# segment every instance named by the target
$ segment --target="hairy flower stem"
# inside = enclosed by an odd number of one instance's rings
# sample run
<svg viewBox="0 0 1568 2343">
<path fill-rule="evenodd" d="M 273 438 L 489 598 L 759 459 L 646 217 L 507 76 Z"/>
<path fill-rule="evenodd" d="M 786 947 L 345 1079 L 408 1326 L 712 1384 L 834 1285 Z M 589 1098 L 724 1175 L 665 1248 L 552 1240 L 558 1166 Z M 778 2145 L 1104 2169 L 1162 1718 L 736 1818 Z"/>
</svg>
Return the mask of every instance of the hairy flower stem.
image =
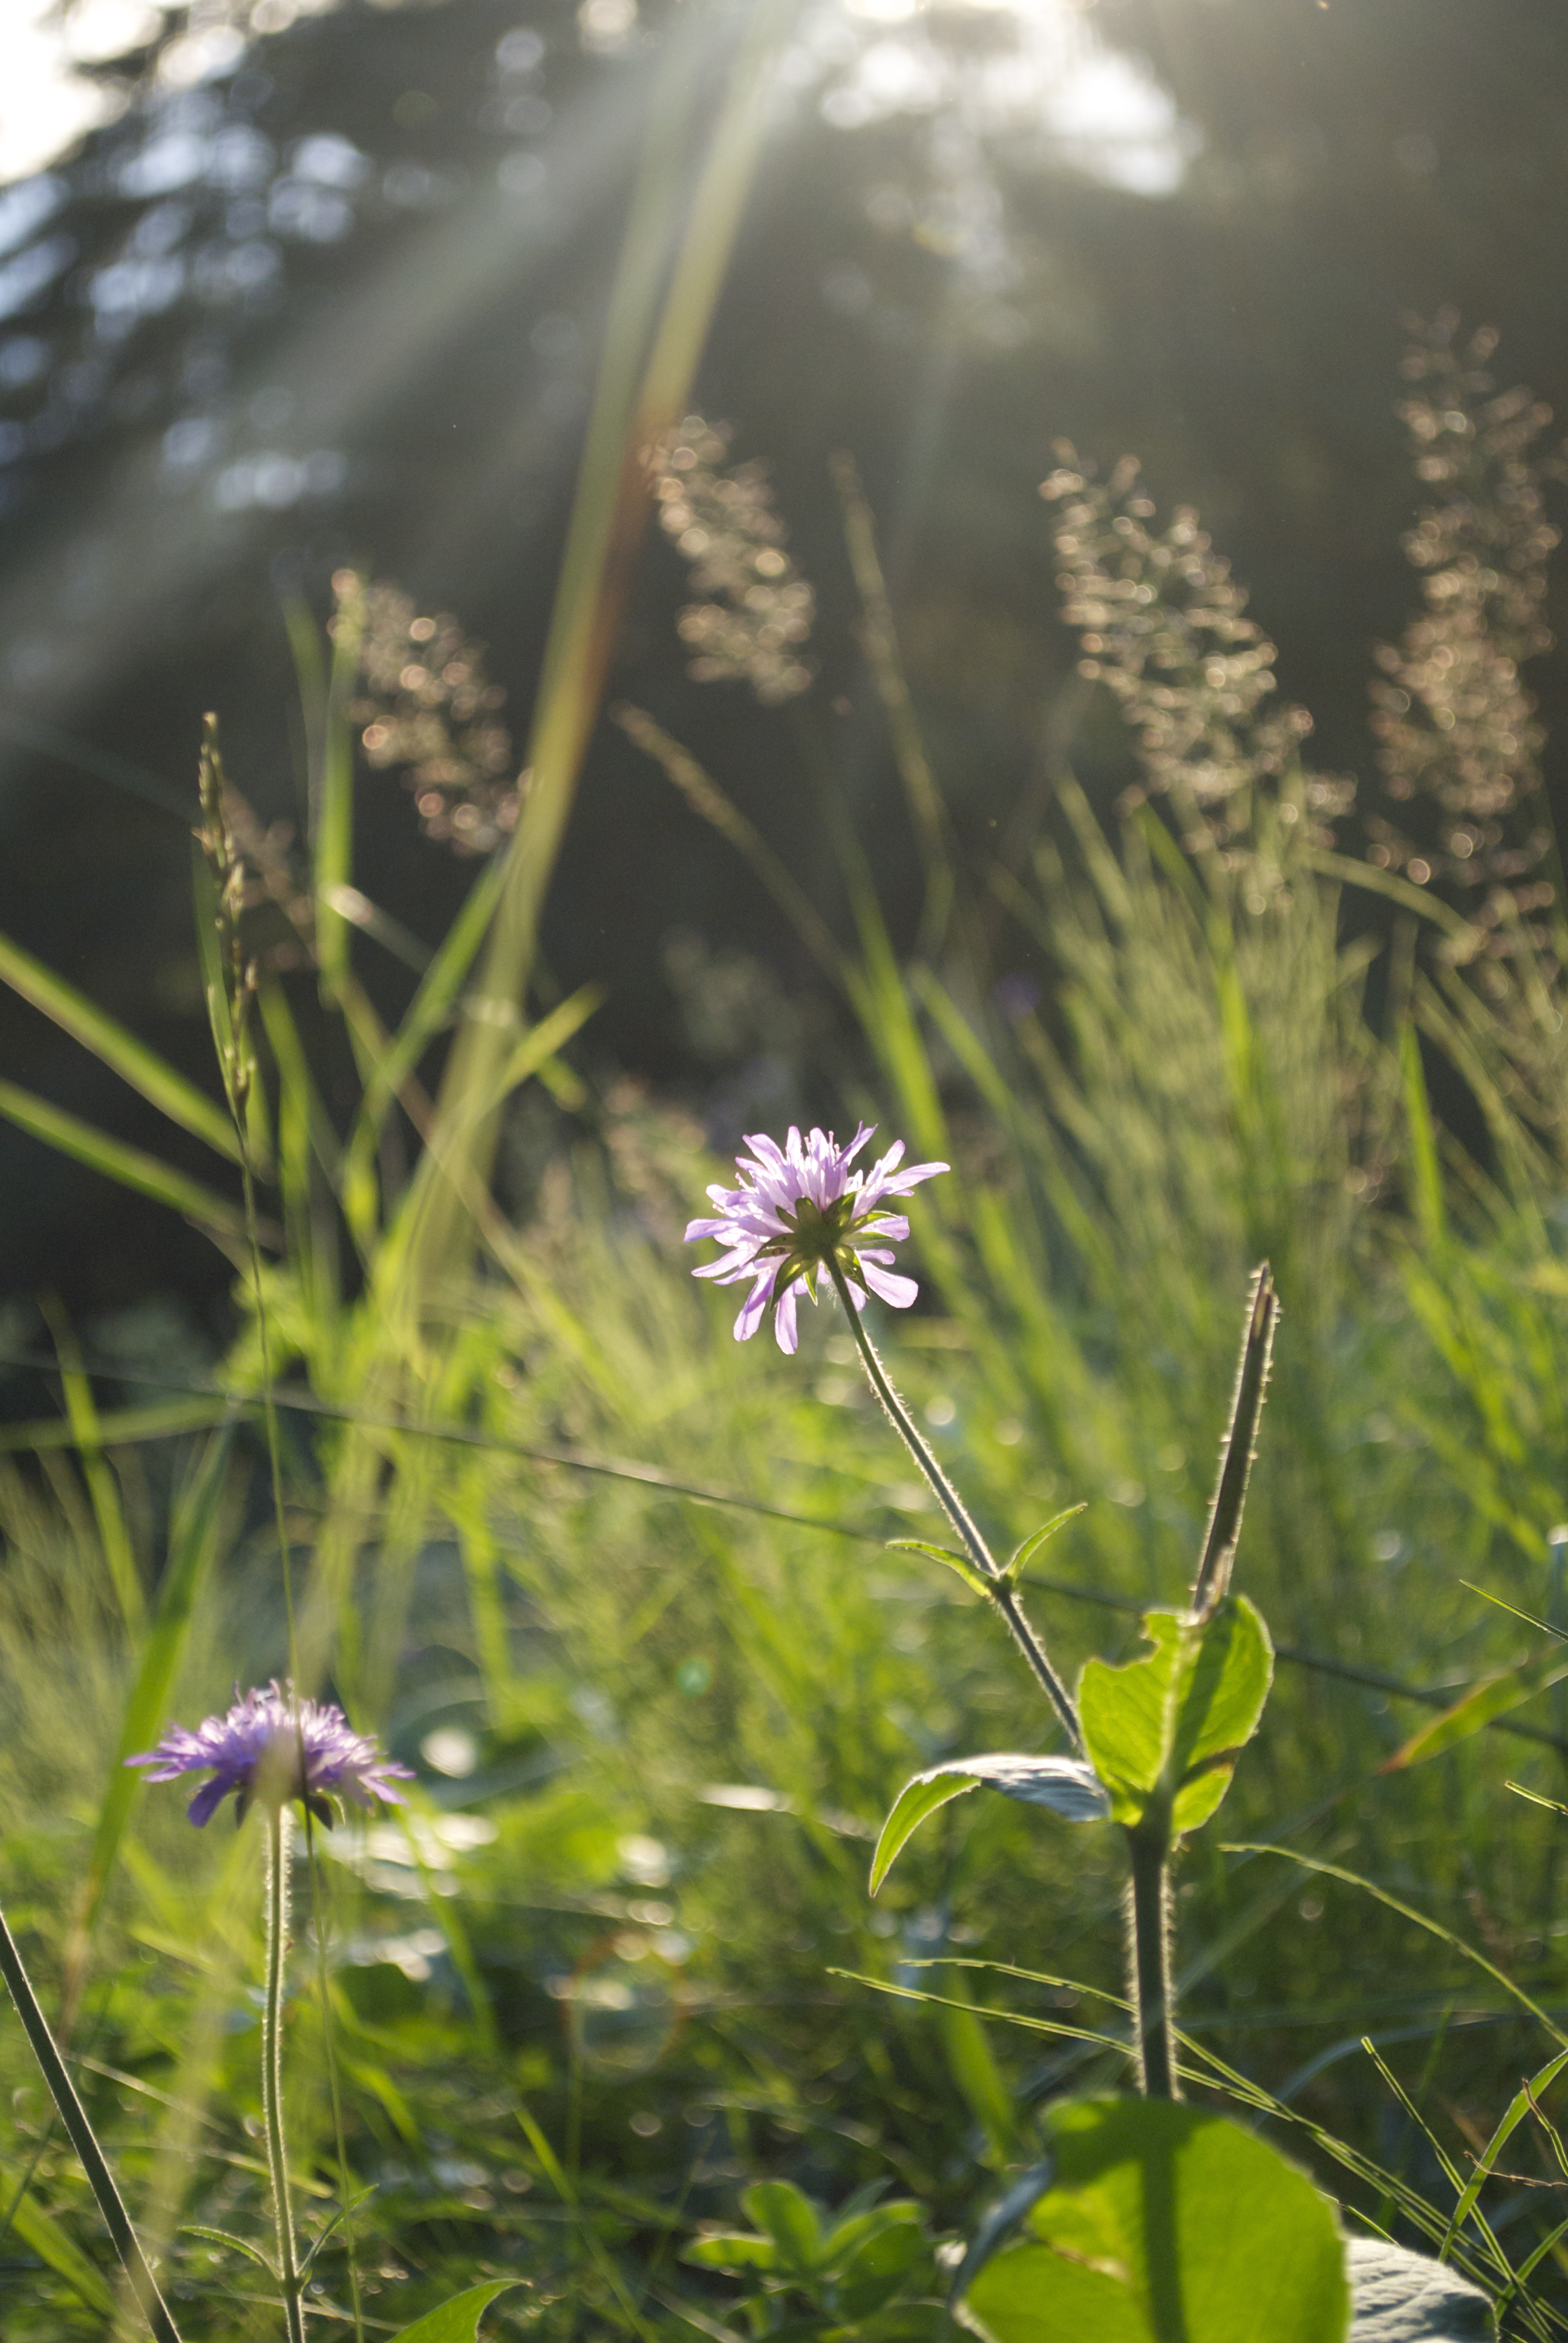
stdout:
<svg viewBox="0 0 1568 2343">
<path fill-rule="evenodd" d="M 1140 2080 L 1145 2096 L 1167 2099 L 1180 2098 L 1176 2065 L 1171 1969 L 1171 1904 L 1169 1831 L 1162 1823 L 1146 1823 L 1128 1833 L 1131 1876 L 1127 1906 L 1131 1978 Z"/>
<path fill-rule="evenodd" d="M 178 2333 L 134 2229 L 126 2207 L 32 1987 L 17 1947 L 4 1917 L 0 1914 L 0 1970 L 19 2015 L 52 2098 L 79 2158 L 142 2315 L 156 2343 L 179 2343 Z"/>
<path fill-rule="evenodd" d="M 1014 1591 L 1002 1575 L 962 1501 L 921 1435 L 891 1383 L 857 1310 L 844 1272 L 835 1260 L 827 1264 L 874 1393 L 932 1491 L 983 1584 L 987 1597 L 1000 1614 L 1056 1713 L 1075 1752 L 1082 1755 L 1082 1739 L 1072 1701 L 1037 1634 L 1025 1616 Z"/>
<path fill-rule="evenodd" d="M 283 2292 L 288 2343 L 306 2343 L 301 2288 L 290 2201 L 282 2099 L 282 2031 L 284 1969 L 288 1914 L 287 1864 L 290 1819 L 282 1802 L 275 1797 L 266 1802 L 267 1858 L 266 1905 L 266 1975 L 262 2028 L 262 2087 L 268 2164 L 274 2203 L 279 2276 Z"/>
</svg>

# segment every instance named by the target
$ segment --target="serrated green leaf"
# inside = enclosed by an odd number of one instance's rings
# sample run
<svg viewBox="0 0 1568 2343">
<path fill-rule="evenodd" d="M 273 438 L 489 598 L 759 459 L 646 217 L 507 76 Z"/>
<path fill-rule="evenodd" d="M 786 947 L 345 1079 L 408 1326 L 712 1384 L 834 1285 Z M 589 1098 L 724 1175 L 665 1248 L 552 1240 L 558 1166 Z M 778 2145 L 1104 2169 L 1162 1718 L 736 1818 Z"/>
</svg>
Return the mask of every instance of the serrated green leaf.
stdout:
<svg viewBox="0 0 1568 2343">
<path fill-rule="evenodd" d="M 1111 1796 L 1114 1819 L 1133 1828 L 1157 1798 L 1169 1802 L 1173 1830 L 1190 1830 L 1210 1816 L 1223 1796 L 1238 1754 L 1255 1730 L 1272 1679 L 1272 1649 L 1261 1618 L 1246 1597 L 1225 1597 L 1203 1624 L 1186 1614 L 1151 1611 L 1142 1623 L 1153 1650 L 1119 1667 L 1094 1658 L 1083 1667 L 1078 1702 L 1089 1756 Z"/>
<path fill-rule="evenodd" d="M 890 1542 L 888 1550 L 912 1552 L 938 1561 L 955 1572 L 972 1591 L 984 1594 L 988 1588 L 988 1582 L 968 1558 L 955 1551 L 920 1540 L 902 1539 Z"/>
<path fill-rule="evenodd" d="M 883 1825 L 873 1859 L 869 1887 L 875 1895 L 900 1851 L 920 1823 L 942 1805 L 977 1787 L 989 1786 L 1021 1802 L 1046 1807 L 1070 1821 L 1105 1820 L 1111 1813 L 1110 1803 L 1091 1767 L 1076 1759 L 993 1752 L 975 1758 L 950 1761 L 914 1777 L 903 1789 Z"/>
<path fill-rule="evenodd" d="M 1350 2310 L 1343 2250 L 1332 2207 L 1303 2174 L 1252 2133 L 1204 2110 L 1161 2101 L 1101 2098 L 1062 2104 L 1045 2119 L 1054 2174 L 1024 2218 L 1028 2241 L 1004 2247 L 978 2270 L 957 2309 L 961 2322 L 994 2343 L 1344 2343 Z"/>
<path fill-rule="evenodd" d="M 775 2243 L 783 2260 L 801 2273 L 815 2270 L 820 2264 L 823 2231 L 817 2208 L 799 2188 L 787 2181 L 761 2181 L 748 2187 L 741 2195 L 741 2207 L 756 2227 Z"/>
<path fill-rule="evenodd" d="M 1063 1510 L 1029 1537 L 1019 1546 L 1005 1566 L 1002 1575 L 1009 1581 L 1014 1581 L 1035 1553 L 1070 1521 L 1087 1510 L 1086 1502 L 1081 1502 Z"/>
<path fill-rule="evenodd" d="M 388 2339 L 390 2343 L 477 2343 L 478 2324 L 484 2311 L 499 2295 L 518 2285 L 519 2280 L 490 2281 L 466 2290 Z"/>
</svg>

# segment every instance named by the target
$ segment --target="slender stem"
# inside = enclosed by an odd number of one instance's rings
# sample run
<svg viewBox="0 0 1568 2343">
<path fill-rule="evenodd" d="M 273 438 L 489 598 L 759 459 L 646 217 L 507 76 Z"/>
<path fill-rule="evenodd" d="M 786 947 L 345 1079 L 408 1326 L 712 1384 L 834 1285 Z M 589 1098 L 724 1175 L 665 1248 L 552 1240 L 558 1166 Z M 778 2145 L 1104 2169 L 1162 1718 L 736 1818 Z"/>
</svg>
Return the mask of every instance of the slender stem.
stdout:
<svg viewBox="0 0 1568 2343">
<path fill-rule="evenodd" d="M 1002 1577 L 984 1540 L 958 1493 L 921 1435 L 890 1381 L 857 1310 L 845 1275 L 836 1261 L 827 1263 L 874 1393 L 931 1489 L 985 1584 L 988 1598 L 1001 1617 L 1055 1711 L 1075 1751 L 1082 1755 L 1083 1742 L 1073 1704 L 1037 1632 L 1027 1619 L 1012 1588 Z"/>
<path fill-rule="evenodd" d="M 342 2225 L 346 2247 L 356 2343 L 365 2343 L 363 2308 L 350 2214 L 350 2183 L 341 2094 L 333 2026 L 319 1865 L 312 1816 L 306 1809 L 306 1833 L 312 1926 L 317 1946 L 317 1988 L 334 2126 L 335 2145 L 338 2167 Z"/>
<path fill-rule="evenodd" d="M 17 1947 L 4 1917 L 0 1914 L 0 1968 L 62 2121 L 79 2158 L 145 2320 L 156 2343 L 179 2343 L 178 2333 L 134 2229 L 123 2200 L 29 1981 Z"/>
<path fill-rule="evenodd" d="M 306 2343 L 297 2256 L 291 2210 L 282 2098 L 282 2001 L 288 1912 L 287 1871 L 289 1818 L 282 1803 L 273 1799 L 267 1808 L 266 1945 L 266 1972 L 262 2031 L 262 2086 L 268 2164 L 273 2196 L 279 2274 L 283 2290 L 288 2343 Z"/>
<path fill-rule="evenodd" d="M 1128 1904 L 1130 1968 L 1141 2088 L 1146 2096 L 1167 2099 L 1180 2098 L 1175 2059 L 1173 1994 L 1171 1974 L 1171 1906 L 1169 1833 L 1162 1824 L 1153 1828 L 1149 1822 L 1128 1833 L 1131 1864 L 1131 1884 Z"/>
</svg>

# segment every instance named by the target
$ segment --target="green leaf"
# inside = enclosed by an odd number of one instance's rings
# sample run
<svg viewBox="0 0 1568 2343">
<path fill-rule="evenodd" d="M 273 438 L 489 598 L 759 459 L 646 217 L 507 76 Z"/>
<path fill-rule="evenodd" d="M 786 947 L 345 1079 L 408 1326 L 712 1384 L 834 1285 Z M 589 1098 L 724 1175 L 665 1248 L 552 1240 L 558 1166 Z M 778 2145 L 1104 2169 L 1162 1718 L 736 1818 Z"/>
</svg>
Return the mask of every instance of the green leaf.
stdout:
<svg viewBox="0 0 1568 2343">
<path fill-rule="evenodd" d="M 245 1242 L 246 1234 L 243 1211 L 196 1181 L 173 1170 L 144 1151 L 103 1133 L 88 1123 L 13 1083 L 0 1081 L 0 1114 L 49 1146 L 123 1185 L 155 1199 L 215 1236 Z"/>
<path fill-rule="evenodd" d="M 5 2190 L 10 2231 L 30 2251 L 67 2283 L 92 2310 L 105 2318 L 113 2316 L 116 2297 L 106 2278 L 27 2189 L 18 2193 L 8 2177 L 0 2180 Z"/>
<path fill-rule="evenodd" d="M 1332 2206 L 1302 2174 L 1256 2136 L 1208 2111 L 1162 2101 L 1101 2098 L 1061 2104 L 1045 2120 L 1054 2177 L 1024 2217 L 1025 2239 L 999 2250 L 970 2281 L 956 2315 L 990 2343 L 1344 2343 L 1350 2312 L 1343 2247 Z"/>
<path fill-rule="evenodd" d="M 883 2308 L 902 2288 L 917 2268 L 930 2260 L 930 2247 L 920 2227 L 910 2223 L 889 2227 L 865 2242 L 834 2280 L 834 2307 L 847 2318 L 860 2319 Z"/>
<path fill-rule="evenodd" d="M 683 2250 L 682 2258 L 691 2264 L 729 2272 L 747 2269 L 773 2270 L 779 2262 L 779 2249 L 771 2237 L 749 2233 L 716 2234 L 699 2238 Z"/>
<path fill-rule="evenodd" d="M 1172 1830 L 1189 1831 L 1208 1818 L 1225 1795 L 1238 1754 L 1255 1730 L 1271 1682 L 1273 1652 L 1262 1620 L 1247 1597 L 1225 1597 L 1201 1624 L 1188 1614 L 1151 1611 L 1142 1622 L 1153 1650 L 1120 1667 L 1094 1658 L 1085 1664 L 1079 1686 L 1079 1704 L 1089 1756 L 1110 1795 L 1114 1818 L 1134 1828 L 1152 1804 L 1168 1802 Z"/>
<path fill-rule="evenodd" d="M 478 2285 L 452 2298 L 389 2339 L 389 2343 L 477 2343 L 479 2321 L 486 2308 L 500 2295 L 520 2282 L 502 2279 Z"/>
<path fill-rule="evenodd" d="M 1446 1752 L 1542 1691 L 1568 1677 L 1568 1658 L 1557 1651 L 1531 1658 L 1473 1686 L 1456 1704 L 1413 1734 L 1378 1770 L 1385 1774 L 1406 1769 Z"/>
<path fill-rule="evenodd" d="M 1444 2265 L 1379 2239 L 1352 2239 L 1346 2246 L 1346 2262 L 1353 2305 L 1351 2343 L 1492 2343 L 1497 2332 L 1493 2308 L 1487 2297 Z"/>
<path fill-rule="evenodd" d="M 888 1550 L 912 1552 L 938 1561 L 955 1572 L 973 1592 L 987 1594 L 989 1583 L 968 1558 L 955 1551 L 920 1540 L 902 1539 L 890 1542 Z"/>
<path fill-rule="evenodd" d="M 834 2274 L 870 2239 L 891 2228 L 911 2225 L 920 2229 L 923 2217 L 920 2207 L 909 2200 L 899 2200 L 890 2204 L 875 2206 L 851 2213 L 837 2224 L 823 2242 L 820 2260 L 823 2270 Z"/>
<path fill-rule="evenodd" d="M 240 1148 L 231 1120 L 222 1109 L 119 1024 L 10 939 L 0 934 L 0 979 L 97 1057 L 171 1120 L 235 1162 L 240 1160 Z"/>
<path fill-rule="evenodd" d="M 886 1819 L 874 1855 L 870 1879 L 871 1893 L 876 1893 L 900 1851 L 920 1823 L 942 1805 L 981 1785 L 990 1786 L 1025 1804 L 1044 1806 L 1070 1821 L 1105 1820 L 1111 1811 L 1105 1791 L 1091 1767 L 1079 1760 L 995 1752 L 976 1757 L 947 1762 L 914 1777 L 904 1788 Z"/>
<path fill-rule="evenodd" d="M 1086 1502 L 1081 1502 L 1063 1510 L 1020 1544 L 1005 1566 L 1002 1576 L 1010 1581 L 1015 1580 L 1037 1551 L 1070 1522 L 1087 1510 Z"/>
<path fill-rule="evenodd" d="M 740 2203 L 749 2218 L 776 2244 L 784 2261 L 801 2272 L 815 2270 L 820 2265 L 822 2242 L 821 2225 L 818 2209 L 798 2187 L 787 2181 L 763 2181 L 752 2185 L 742 2193 Z"/>
</svg>

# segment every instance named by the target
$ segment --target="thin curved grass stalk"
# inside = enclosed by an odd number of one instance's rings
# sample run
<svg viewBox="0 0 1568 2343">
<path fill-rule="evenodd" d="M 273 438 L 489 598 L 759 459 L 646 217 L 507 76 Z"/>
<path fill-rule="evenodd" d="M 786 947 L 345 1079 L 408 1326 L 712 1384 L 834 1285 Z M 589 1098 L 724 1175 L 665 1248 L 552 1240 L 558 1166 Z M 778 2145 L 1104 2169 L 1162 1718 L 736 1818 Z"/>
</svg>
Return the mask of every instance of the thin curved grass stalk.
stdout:
<svg viewBox="0 0 1568 2343">
<path fill-rule="evenodd" d="M 34 1992 L 19 1952 L 4 1916 L 0 1913 L 0 1967 L 55 2106 L 79 2159 L 126 2276 L 126 2279 L 155 2343 L 179 2343 L 178 2333 L 136 2232 L 119 2190 Z"/>
</svg>

